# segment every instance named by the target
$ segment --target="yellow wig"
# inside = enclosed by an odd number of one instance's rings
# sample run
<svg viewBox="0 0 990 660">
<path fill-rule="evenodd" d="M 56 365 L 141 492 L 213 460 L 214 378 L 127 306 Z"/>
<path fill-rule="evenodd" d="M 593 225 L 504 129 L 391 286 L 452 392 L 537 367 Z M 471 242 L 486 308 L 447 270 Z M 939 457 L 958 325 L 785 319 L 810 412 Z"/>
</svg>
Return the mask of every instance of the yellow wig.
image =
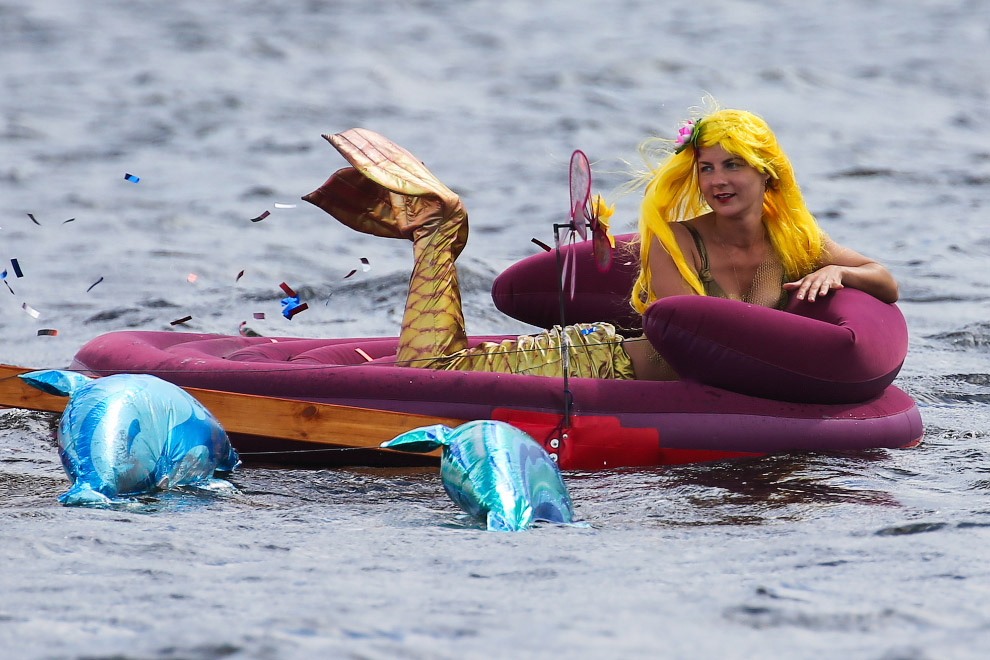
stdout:
<svg viewBox="0 0 990 660">
<path fill-rule="evenodd" d="M 640 313 L 657 298 L 650 287 L 649 257 L 652 237 L 656 236 L 659 242 L 671 256 L 685 282 L 698 294 L 705 295 L 701 282 L 682 254 L 668 223 L 692 219 L 710 210 L 701 193 L 697 175 L 696 148 L 719 145 L 727 152 L 741 158 L 761 173 L 770 174 L 771 181 L 764 196 L 763 221 L 774 249 L 789 280 L 793 281 L 813 271 L 822 254 L 824 235 L 805 204 L 790 163 L 765 121 L 746 111 L 724 109 L 715 111 L 697 121 L 695 143 L 677 153 L 671 153 L 649 173 L 639 221 L 640 245 L 640 271 L 631 296 L 632 306 Z M 645 152 L 652 141 L 646 141 L 640 148 Z"/>
</svg>

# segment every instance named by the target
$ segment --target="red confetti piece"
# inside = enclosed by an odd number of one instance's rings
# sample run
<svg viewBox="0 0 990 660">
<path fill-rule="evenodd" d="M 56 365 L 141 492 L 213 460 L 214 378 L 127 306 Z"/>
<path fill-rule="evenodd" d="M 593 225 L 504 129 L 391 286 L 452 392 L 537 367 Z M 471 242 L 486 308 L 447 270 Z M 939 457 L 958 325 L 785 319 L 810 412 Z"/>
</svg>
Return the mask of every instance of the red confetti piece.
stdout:
<svg viewBox="0 0 990 660">
<path fill-rule="evenodd" d="M 362 268 L 363 272 L 368 272 L 371 268 L 369 260 L 365 257 L 361 257 L 360 260 L 362 264 Z"/>
<path fill-rule="evenodd" d="M 345 275 L 343 279 L 347 279 L 354 275 L 357 271 L 356 269 L 352 269 L 347 275 Z"/>
<path fill-rule="evenodd" d="M 531 241 L 538 246 L 542 248 L 546 251 L 551 251 L 552 249 L 550 246 L 544 243 L 536 238 L 532 238 Z"/>
<path fill-rule="evenodd" d="M 303 303 L 290 309 L 286 312 L 288 320 L 290 320 L 297 314 L 308 309 L 308 303 Z"/>
<path fill-rule="evenodd" d="M 243 276 L 245 272 L 244 270 L 241 270 L 237 275 L 235 279 L 235 283 L 240 280 Z"/>
<path fill-rule="evenodd" d="M 57 336 L 59 332 L 55 329 L 39 329 L 37 333 L 38 336 Z"/>
<path fill-rule="evenodd" d="M 257 312 L 253 313 L 253 318 L 260 320 L 266 319 L 265 318 L 265 313 L 261 312 Z"/>
<path fill-rule="evenodd" d="M 171 321 L 169 325 L 174 326 L 181 324 L 183 324 L 191 320 L 194 318 L 190 315 Z"/>
<path fill-rule="evenodd" d="M 292 297 L 298 297 L 294 290 L 290 287 L 283 281 L 279 286 L 285 292 L 287 296 Z"/>
<path fill-rule="evenodd" d="M 269 216 L 270 212 L 266 210 L 260 215 L 256 217 L 251 219 L 251 222 L 259 222 L 263 220 Z"/>
<path fill-rule="evenodd" d="M 190 283 L 194 283 L 198 278 L 197 274 L 191 273 L 187 275 L 187 281 Z"/>
</svg>

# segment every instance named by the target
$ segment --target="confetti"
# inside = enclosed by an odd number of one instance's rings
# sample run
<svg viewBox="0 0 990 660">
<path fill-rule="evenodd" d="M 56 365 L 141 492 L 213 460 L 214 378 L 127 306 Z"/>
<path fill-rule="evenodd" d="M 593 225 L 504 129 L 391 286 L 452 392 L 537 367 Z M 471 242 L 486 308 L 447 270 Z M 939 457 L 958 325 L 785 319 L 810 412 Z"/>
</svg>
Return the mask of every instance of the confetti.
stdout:
<svg viewBox="0 0 990 660">
<path fill-rule="evenodd" d="M 282 315 L 286 318 L 290 320 L 296 312 L 294 310 L 301 306 L 301 304 L 298 297 L 293 296 L 284 298 L 281 300 L 282 310 Z"/>
<path fill-rule="evenodd" d="M 277 209 L 287 209 L 296 208 L 296 204 L 295 204 L 274 203 L 274 207 Z"/>
<path fill-rule="evenodd" d="M 7 271 L 5 268 L 0 274 L 0 280 L 2 280 L 12 295 L 16 295 L 15 293 L 6 280 L 7 275 Z"/>
<path fill-rule="evenodd" d="M 40 312 L 31 307 L 27 303 L 23 303 L 22 308 L 27 314 L 36 319 L 40 317 Z"/>
<path fill-rule="evenodd" d="M 287 319 L 291 320 L 297 314 L 308 309 L 308 303 L 302 303 L 283 310 L 283 314 Z"/>
<path fill-rule="evenodd" d="M 550 251 L 553 249 L 548 245 L 546 244 L 534 237 L 531 240 L 533 243 L 542 248 L 546 251 Z"/>
<path fill-rule="evenodd" d="M 23 273 L 19 265 L 18 259 L 11 259 L 11 263 L 13 268 L 14 274 L 19 278 L 23 277 Z"/>
<path fill-rule="evenodd" d="M 73 217 L 62 222 L 64 223 L 61 224 L 64 224 L 72 222 L 76 220 L 77 219 Z"/>
<path fill-rule="evenodd" d="M 41 226 L 41 224 L 35 217 L 32 213 L 27 213 L 28 216 L 36 225 Z"/>
<path fill-rule="evenodd" d="M 44 329 L 39 329 L 36 336 L 57 336 L 59 332 L 55 329 Z"/>
<path fill-rule="evenodd" d="M 253 318 L 260 320 L 264 320 L 265 318 L 265 313 L 263 312 L 257 312 L 253 313 Z"/>
<path fill-rule="evenodd" d="M 366 352 L 360 348 L 355 348 L 354 350 L 360 355 L 368 361 L 373 361 L 373 358 Z"/>
<path fill-rule="evenodd" d="M 191 273 L 187 275 L 187 282 L 192 283 L 197 282 L 195 281 L 199 278 L 198 277 L 195 273 Z"/>
<path fill-rule="evenodd" d="M 259 222 L 263 220 L 269 216 L 270 212 L 266 210 L 260 215 L 256 217 L 251 219 L 251 222 Z"/>
<path fill-rule="evenodd" d="M 171 326 L 175 326 L 181 324 L 183 324 L 191 320 L 192 320 L 193 316 L 187 316 L 171 321 L 170 324 Z"/>
<path fill-rule="evenodd" d="M 360 269 L 364 272 L 367 272 L 371 270 L 370 262 L 367 257 L 363 257 L 359 259 L 362 265 Z M 357 273 L 357 269 L 352 269 L 341 279 L 347 279 Z"/>
<path fill-rule="evenodd" d="M 87 293 L 91 291 L 94 287 L 101 283 L 104 279 L 104 278 L 105 277 L 101 276 L 99 278 L 88 287 L 86 291 Z"/>
<path fill-rule="evenodd" d="M 241 270 L 237 275 L 235 279 L 235 283 L 239 281 L 243 276 L 245 272 L 244 270 Z"/>
<path fill-rule="evenodd" d="M 125 173 L 124 175 L 124 179 L 135 184 L 139 182 L 140 178 L 136 176 L 129 173 Z"/>
<path fill-rule="evenodd" d="M 292 297 L 297 297 L 296 292 L 283 281 L 279 286 L 285 292 L 287 296 Z"/>
</svg>

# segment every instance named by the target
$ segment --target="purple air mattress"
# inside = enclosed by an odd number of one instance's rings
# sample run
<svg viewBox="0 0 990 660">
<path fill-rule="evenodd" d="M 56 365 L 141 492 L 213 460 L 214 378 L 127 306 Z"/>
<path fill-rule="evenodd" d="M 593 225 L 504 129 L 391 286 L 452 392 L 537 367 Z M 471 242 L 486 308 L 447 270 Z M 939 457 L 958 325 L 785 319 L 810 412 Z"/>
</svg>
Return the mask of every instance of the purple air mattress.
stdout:
<svg viewBox="0 0 990 660">
<path fill-rule="evenodd" d="M 608 321 L 634 331 L 636 324 L 683 378 L 675 382 L 568 379 L 570 405 L 569 428 L 563 428 L 564 379 L 536 376 L 431 370 L 391 366 L 387 360 L 396 353 L 396 338 L 309 339 L 226 336 L 170 332 L 120 331 L 94 338 L 77 353 L 74 367 L 103 375 L 122 371 L 154 374 L 182 386 L 462 419 L 502 419 L 528 431 L 557 458 L 562 469 L 595 469 L 668 464 L 792 450 L 842 451 L 913 446 L 922 436 L 921 418 L 913 399 L 891 384 L 906 354 L 907 333 L 900 311 L 856 290 L 842 289 L 815 303 L 793 301 L 784 312 L 728 300 L 682 295 L 657 302 L 640 319 L 614 303 L 631 285 L 634 272 L 617 257 L 618 269 L 599 277 L 591 259 L 589 242 L 565 248 L 578 262 L 578 295 L 565 311 L 567 322 Z M 558 308 L 555 254 L 546 253 L 521 261 L 497 278 L 492 293 L 500 310 L 539 327 L 560 322 L 545 310 Z M 474 343 L 501 337 L 473 337 Z"/>
</svg>

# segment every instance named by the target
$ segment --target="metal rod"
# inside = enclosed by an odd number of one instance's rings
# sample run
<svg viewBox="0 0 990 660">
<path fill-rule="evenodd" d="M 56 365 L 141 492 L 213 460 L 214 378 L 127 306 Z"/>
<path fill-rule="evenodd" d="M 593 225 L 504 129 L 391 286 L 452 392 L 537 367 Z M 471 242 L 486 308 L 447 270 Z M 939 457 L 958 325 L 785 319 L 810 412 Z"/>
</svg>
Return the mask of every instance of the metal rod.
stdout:
<svg viewBox="0 0 990 660">
<path fill-rule="evenodd" d="M 561 255 L 560 232 L 562 228 L 573 229 L 573 223 L 561 224 L 554 223 L 554 227 L 557 274 L 557 282 L 560 318 L 560 346 L 563 371 L 564 423 L 565 428 L 570 428 L 570 409 L 573 402 L 569 389 L 569 354 L 567 348 L 567 336 L 564 330 L 566 326 L 563 281 L 563 268 Z"/>
</svg>

